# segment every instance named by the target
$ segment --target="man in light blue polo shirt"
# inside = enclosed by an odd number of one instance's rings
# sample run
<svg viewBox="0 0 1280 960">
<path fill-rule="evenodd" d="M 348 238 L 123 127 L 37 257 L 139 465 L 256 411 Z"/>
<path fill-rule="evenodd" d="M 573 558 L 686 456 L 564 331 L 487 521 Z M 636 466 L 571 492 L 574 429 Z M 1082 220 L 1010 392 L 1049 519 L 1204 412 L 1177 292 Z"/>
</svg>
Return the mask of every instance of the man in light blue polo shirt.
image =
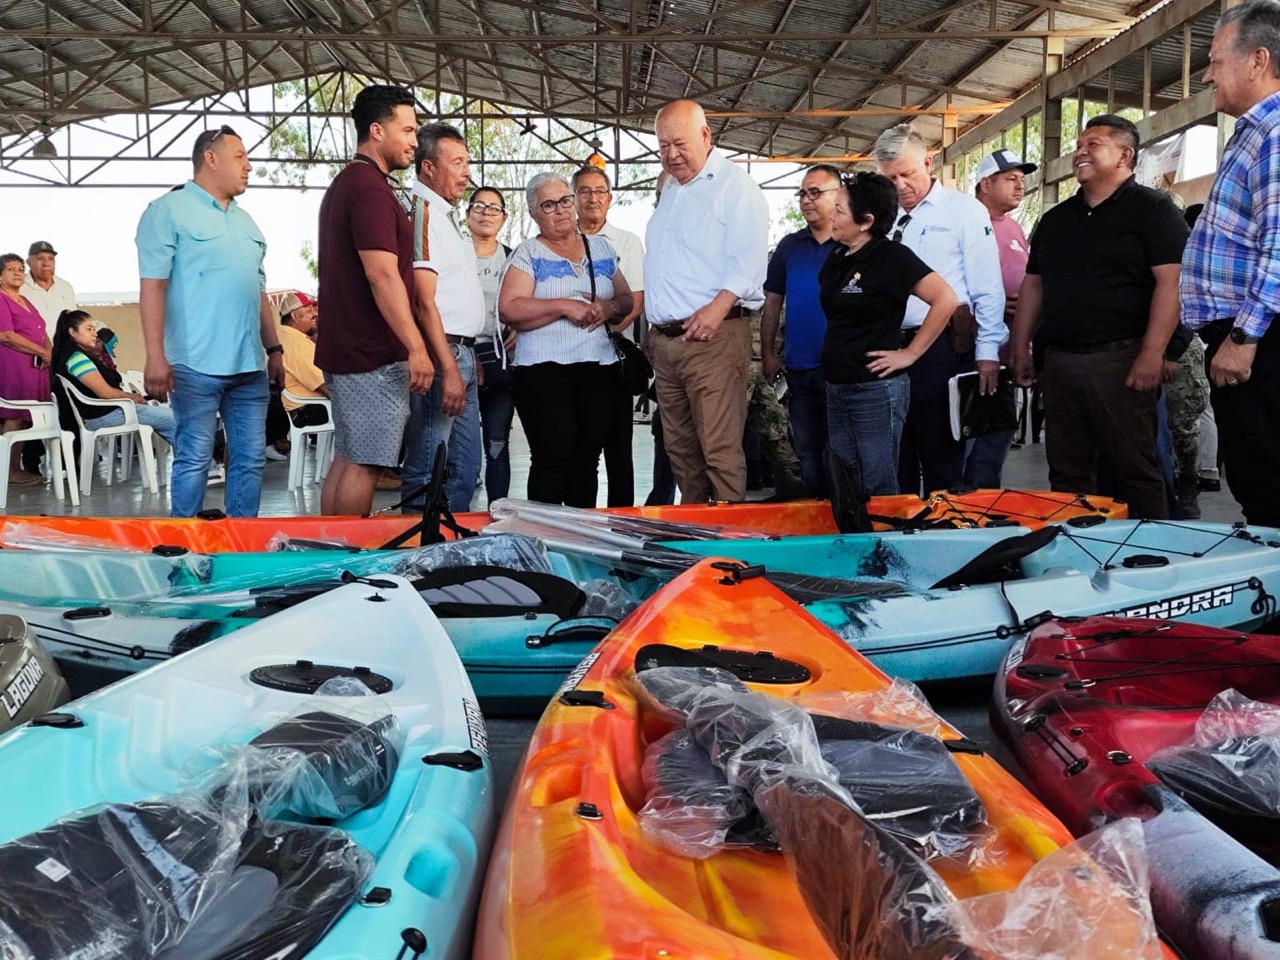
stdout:
<svg viewBox="0 0 1280 960">
<path fill-rule="evenodd" d="M 145 386 L 149 396 L 170 400 L 178 430 L 170 491 L 172 517 L 194 516 L 202 506 L 219 413 L 226 433 L 229 457 L 225 504 L 228 516 L 257 516 L 265 457 L 263 442 L 270 381 L 283 381 L 282 353 L 265 287 L 263 234 L 233 199 L 245 191 L 251 169 L 243 142 L 228 126 L 202 132 L 195 142 L 193 179 L 149 204 L 139 223 L 136 236 L 140 270 L 140 311 L 146 351 Z"/>
</svg>

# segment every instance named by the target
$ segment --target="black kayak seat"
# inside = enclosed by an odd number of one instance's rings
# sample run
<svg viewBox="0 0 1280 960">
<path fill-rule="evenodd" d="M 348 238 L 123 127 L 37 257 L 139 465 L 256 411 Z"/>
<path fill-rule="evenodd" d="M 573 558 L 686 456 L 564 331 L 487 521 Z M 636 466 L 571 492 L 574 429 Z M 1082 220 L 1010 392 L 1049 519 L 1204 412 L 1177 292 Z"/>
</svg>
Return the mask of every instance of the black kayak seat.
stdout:
<svg viewBox="0 0 1280 960">
<path fill-rule="evenodd" d="M 527 614 L 551 614 L 563 619 L 575 617 L 586 602 L 586 596 L 576 584 L 557 575 L 488 565 L 446 568 L 429 572 L 414 580 L 413 586 L 441 619 L 520 616 Z"/>
<path fill-rule="evenodd" d="M 930 589 L 942 589 L 999 582 L 1005 580 L 1021 579 L 1020 561 L 1041 549 L 1062 533 L 1062 529 L 1055 525 L 1048 525 L 1023 535 L 1002 540 L 985 549 L 955 572 L 936 582 Z"/>
</svg>

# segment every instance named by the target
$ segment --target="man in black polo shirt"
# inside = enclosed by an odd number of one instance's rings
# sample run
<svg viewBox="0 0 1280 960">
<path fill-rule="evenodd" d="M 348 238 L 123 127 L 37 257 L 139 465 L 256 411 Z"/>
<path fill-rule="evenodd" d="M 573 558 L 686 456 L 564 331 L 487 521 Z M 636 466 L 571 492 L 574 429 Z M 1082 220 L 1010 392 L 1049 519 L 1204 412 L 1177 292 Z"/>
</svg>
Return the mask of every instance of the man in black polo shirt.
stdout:
<svg viewBox="0 0 1280 960">
<path fill-rule="evenodd" d="M 1158 391 L 1163 377 L 1165 348 L 1179 321 L 1178 285 L 1181 256 L 1189 232 L 1180 213 L 1168 196 L 1134 182 L 1139 139 L 1134 124 L 1113 114 L 1091 118 L 1078 140 L 1072 166 L 1080 188 L 1074 196 L 1046 212 L 1033 234 L 1026 276 L 1021 287 L 1012 336 L 1014 374 L 1022 386 L 1035 382 L 1030 343 L 1038 325 L 1045 356 L 1042 384 L 1045 409 L 1046 448 L 1053 491 L 1096 493 L 1098 456 L 1104 456 L 1116 472 L 1119 497 L 1128 502 L 1133 517 L 1166 518 L 1168 506 L 1156 448 Z"/>
</svg>

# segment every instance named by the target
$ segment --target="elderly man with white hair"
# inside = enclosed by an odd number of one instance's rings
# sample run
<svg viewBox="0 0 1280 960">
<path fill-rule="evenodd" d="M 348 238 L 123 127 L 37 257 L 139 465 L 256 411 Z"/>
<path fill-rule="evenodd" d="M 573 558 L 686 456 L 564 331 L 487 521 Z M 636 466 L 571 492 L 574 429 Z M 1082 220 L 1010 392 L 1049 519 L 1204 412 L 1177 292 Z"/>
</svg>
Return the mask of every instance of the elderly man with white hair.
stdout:
<svg viewBox="0 0 1280 960">
<path fill-rule="evenodd" d="M 1004 319 L 1005 296 L 998 249 L 988 211 L 976 198 L 941 185 L 932 175 L 932 161 L 923 138 L 907 122 L 887 129 L 876 141 L 872 153 L 881 173 L 893 181 L 899 196 L 899 216 L 889 236 L 907 246 L 950 285 L 961 301 L 944 336 L 940 336 L 910 369 L 911 400 L 900 448 L 899 482 L 903 493 L 919 493 L 962 486 L 966 444 L 951 435 L 948 396 L 949 379 L 977 368 L 982 393 L 995 392 L 999 370 L 998 350 L 1009 336 Z M 906 346 L 919 330 L 929 307 L 915 296 L 908 303 L 902 329 L 902 347 Z"/>
<path fill-rule="evenodd" d="M 694 101 L 678 100 L 660 109 L 655 122 L 662 167 L 670 176 L 647 228 L 644 268 L 649 357 L 653 366 L 666 449 L 684 502 L 745 499 L 746 465 L 742 442 L 747 410 L 747 381 L 751 352 L 750 313 L 763 305 L 768 243 L 768 208 L 761 189 L 746 172 L 713 149 L 704 110 Z"/>
</svg>

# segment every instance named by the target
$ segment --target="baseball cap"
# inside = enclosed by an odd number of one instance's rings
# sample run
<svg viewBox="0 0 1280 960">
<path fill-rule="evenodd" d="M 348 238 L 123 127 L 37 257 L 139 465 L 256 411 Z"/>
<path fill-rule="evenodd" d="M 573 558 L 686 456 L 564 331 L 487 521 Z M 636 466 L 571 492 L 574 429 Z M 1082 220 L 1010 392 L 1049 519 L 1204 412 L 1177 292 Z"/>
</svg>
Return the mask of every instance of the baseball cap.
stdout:
<svg viewBox="0 0 1280 960">
<path fill-rule="evenodd" d="M 977 177 L 980 180 L 1000 172 L 1016 169 L 1028 174 L 1038 169 L 1037 164 L 1023 161 L 1018 155 L 1007 149 L 999 149 L 983 158 L 978 168 Z"/>
<path fill-rule="evenodd" d="M 29 257 L 44 253 L 48 253 L 56 256 L 57 252 L 53 247 L 51 243 L 42 240 L 34 242 L 30 245 L 28 255 Z"/>
<path fill-rule="evenodd" d="M 302 292 L 295 291 L 287 295 L 281 302 L 279 306 L 279 312 L 282 317 L 287 316 L 299 308 L 314 305 L 314 299 Z"/>
</svg>

